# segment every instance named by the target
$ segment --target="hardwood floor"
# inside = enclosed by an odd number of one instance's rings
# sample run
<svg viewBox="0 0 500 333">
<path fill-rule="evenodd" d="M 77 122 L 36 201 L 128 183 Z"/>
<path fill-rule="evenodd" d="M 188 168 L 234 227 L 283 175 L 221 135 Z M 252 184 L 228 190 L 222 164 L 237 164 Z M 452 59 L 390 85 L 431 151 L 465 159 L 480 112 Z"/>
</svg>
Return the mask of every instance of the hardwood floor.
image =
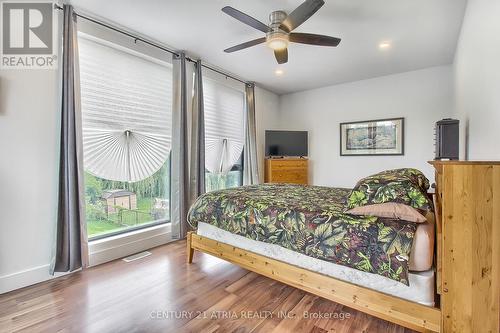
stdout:
<svg viewBox="0 0 500 333">
<path fill-rule="evenodd" d="M 229 263 L 205 254 L 195 253 L 193 265 L 186 264 L 185 241 L 180 241 L 153 249 L 151 256 L 129 263 L 119 260 L 60 278 L 5 294 L 0 295 L 0 332 L 214 332 L 384 332 L 413 332 L 401 327 L 326 300 L 247 271 Z"/>
</svg>

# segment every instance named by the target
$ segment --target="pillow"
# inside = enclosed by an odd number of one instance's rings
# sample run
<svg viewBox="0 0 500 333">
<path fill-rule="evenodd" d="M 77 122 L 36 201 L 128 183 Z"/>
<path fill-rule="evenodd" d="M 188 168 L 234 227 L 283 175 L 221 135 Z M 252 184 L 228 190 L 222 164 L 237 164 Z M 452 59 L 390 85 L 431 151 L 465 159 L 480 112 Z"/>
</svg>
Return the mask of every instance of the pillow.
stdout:
<svg viewBox="0 0 500 333">
<path fill-rule="evenodd" d="M 428 222 L 426 223 L 419 224 L 415 232 L 413 240 L 412 249 L 410 253 L 409 266 L 409 270 L 419 272 L 426 271 L 432 268 L 434 256 L 435 223 L 434 214 L 427 212 L 426 217 Z"/>
<path fill-rule="evenodd" d="M 429 182 L 425 176 L 419 171 L 415 169 L 404 168 L 404 169 L 389 170 L 370 176 L 359 181 L 351 192 L 348 197 L 347 204 L 348 208 L 352 208 L 369 205 L 390 202 L 404 204 L 423 211 L 428 211 L 432 210 L 432 204 L 427 194 L 427 190 L 429 187 Z"/>
<path fill-rule="evenodd" d="M 396 219 L 403 220 L 411 222 L 422 223 L 427 221 L 425 216 L 424 216 L 414 208 L 403 204 L 391 202 L 385 202 L 387 203 L 369 205 L 357 207 L 351 209 L 345 212 L 354 215 L 363 215 L 374 216 L 384 218 Z"/>
</svg>

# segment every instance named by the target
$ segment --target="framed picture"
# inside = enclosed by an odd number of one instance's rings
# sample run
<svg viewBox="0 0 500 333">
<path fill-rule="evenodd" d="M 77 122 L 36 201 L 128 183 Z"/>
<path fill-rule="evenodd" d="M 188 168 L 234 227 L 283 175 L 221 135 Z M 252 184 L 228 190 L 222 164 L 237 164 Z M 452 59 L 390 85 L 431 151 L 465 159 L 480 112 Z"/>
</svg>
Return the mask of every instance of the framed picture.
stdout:
<svg viewBox="0 0 500 333">
<path fill-rule="evenodd" d="M 384 119 L 343 123 L 340 124 L 340 156 L 347 156 L 387 155 L 404 155 L 404 118 L 393 118 L 391 119 Z"/>
</svg>

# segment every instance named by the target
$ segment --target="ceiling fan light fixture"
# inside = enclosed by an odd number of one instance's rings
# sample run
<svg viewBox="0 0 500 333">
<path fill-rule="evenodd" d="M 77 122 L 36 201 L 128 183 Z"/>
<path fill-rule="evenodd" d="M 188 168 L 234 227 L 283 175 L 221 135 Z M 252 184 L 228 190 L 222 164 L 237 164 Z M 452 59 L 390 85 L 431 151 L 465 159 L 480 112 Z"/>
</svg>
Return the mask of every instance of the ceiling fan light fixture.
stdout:
<svg viewBox="0 0 500 333">
<path fill-rule="evenodd" d="M 383 41 L 385 42 L 381 42 L 379 45 L 379 49 L 384 50 L 391 48 L 391 43 L 387 41 Z"/>
<path fill-rule="evenodd" d="M 288 14 L 281 10 L 273 11 L 269 16 L 269 24 L 265 24 L 249 15 L 242 12 L 230 6 L 226 6 L 222 8 L 223 12 L 237 20 L 266 34 L 266 36 L 233 46 L 224 50 L 224 52 L 229 53 L 241 50 L 266 42 L 267 46 L 274 51 L 274 55 L 278 64 L 283 64 L 288 62 L 288 43 L 296 43 L 323 46 L 337 47 L 342 39 L 334 37 L 316 34 L 294 32 L 294 30 L 310 18 L 314 14 L 325 4 L 325 0 L 305 0 L 304 2 Z"/>
<path fill-rule="evenodd" d="M 277 50 L 282 50 L 287 48 L 289 42 L 288 35 L 284 33 L 278 32 L 269 32 L 266 38 L 266 43 L 268 47 L 276 51 Z"/>
</svg>

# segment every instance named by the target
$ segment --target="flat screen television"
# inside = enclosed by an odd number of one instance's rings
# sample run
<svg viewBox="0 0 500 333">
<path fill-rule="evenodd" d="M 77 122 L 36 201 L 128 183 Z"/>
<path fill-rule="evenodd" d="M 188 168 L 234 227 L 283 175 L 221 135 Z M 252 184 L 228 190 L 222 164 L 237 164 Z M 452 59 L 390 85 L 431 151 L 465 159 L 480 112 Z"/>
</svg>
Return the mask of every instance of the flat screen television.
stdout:
<svg viewBox="0 0 500 333">
<path fill-rule="evenodd" d="M 265 155 L 270 157 L 279 156 L 301 156 L 305 157 L 308 156 L 308 131 L 288 131 L 266 130 L 265 135 Z"/>
</svg>

